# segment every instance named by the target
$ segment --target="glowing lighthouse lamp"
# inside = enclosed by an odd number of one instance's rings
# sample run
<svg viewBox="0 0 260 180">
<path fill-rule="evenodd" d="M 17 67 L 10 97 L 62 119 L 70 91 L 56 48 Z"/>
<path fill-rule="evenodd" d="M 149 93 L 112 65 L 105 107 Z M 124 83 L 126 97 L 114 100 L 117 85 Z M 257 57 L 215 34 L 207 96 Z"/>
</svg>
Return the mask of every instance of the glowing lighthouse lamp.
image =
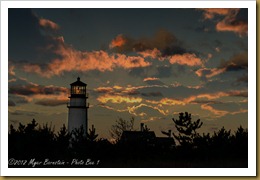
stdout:
<svg viewBox="0 0 260 180">
<path fill-rule="evenodd" d="M 87 103 L 87 99 L 88 97 L 86 91 L 86 86 L 88 85 L 80 81 L 80 78 L 78 77 L 76 82 L 70 84 L 71 87 L 70 92 L 70 97 L 69 95 L 70 100 L 67 106 L 69 111 L 68 118 L 68 126 L 69 132 L 71 132 L 75 129 L 79 129 L 82 126 L 84 130 L 84 135 L 86 135 L 88 127 L 88 112 L 89 104 Z"/>
</svg>

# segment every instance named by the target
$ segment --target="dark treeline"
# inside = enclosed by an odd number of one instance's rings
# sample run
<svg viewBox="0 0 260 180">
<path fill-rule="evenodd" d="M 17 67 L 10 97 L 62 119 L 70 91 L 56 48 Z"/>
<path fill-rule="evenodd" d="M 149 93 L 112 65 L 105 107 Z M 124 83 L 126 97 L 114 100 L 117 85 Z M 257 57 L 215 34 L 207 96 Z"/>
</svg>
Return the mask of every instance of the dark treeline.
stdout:
<svg viewBox="0 0 260 180">
<path fill-rule="evenodd" d="M 99 138 L 93 125 L 86 136 L 82 127 L 70 133 L 64 125 L 56 134 L 51 126 L 45 125 L 41 126 L 34 120 L 26 125 L 20 123 L 18 128 L 15 130 L 11 124 L 8 136 L 9 162 L 9 167 L 60 167 L 71 167 L 75 168 L 80 167 L 101 167 L 133 168 L 137 167 L 150 168 L 184 168 L 231 167 L 248 167 L 248 134 L 247 129 L 240 127 L 233 133 L 229 130 L 223 128 L 212 134 L 200 134 L 195 131 L 202 126 L 201 120 L 191 121 L 191 115 L 187 113 L 180 113 L 179 119 L 172 119 L 178 132 L 179 133 L 161 132 L 173 141 L 167 141 L 169 144 L 157 143 L 149 138 L 138 139 L 135 141 L 123 141 L 119 138 L 115 143 L 111 143 L 106 139 Z M 149 133 L 150 129 L 147 128 L 144 130 Z M 174 138 L 170 137 L 172 133 Z M 43 162 L 38 164 L 37 162 Z"/>
</svg>

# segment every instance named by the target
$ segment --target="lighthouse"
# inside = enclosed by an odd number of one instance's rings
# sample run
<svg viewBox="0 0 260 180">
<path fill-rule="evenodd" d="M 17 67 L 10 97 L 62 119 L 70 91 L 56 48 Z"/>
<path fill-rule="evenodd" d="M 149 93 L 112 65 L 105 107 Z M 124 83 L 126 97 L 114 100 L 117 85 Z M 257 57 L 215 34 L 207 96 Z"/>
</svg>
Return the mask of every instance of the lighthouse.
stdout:
<svg viewBox="0 0 260 180">
<path fill-rule="evenodd" d="M 71 132 L 76 129 L 83 127 L 84 131 L 84 135 L 86 135 L 88 127 L 88 109 L 89 105 L 87 102 L 88 96 L 86 92 L 86 86 L 88 85 L 80 81 L 80 78 L 78 77 L 76 82 L 71 83 L 70 86 L 71 86 L 70 90 L 70 94 L 69 98 L 70 98 L 68 105 L 67 103 L 68 111 L 68 128 L 69 132 Z"/>
</svg>

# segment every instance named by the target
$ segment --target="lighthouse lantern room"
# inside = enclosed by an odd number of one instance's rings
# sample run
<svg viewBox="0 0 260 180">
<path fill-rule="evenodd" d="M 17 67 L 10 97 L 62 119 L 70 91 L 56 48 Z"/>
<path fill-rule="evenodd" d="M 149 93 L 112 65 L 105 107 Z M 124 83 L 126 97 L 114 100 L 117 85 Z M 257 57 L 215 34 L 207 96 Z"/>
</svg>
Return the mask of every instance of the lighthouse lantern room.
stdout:
<svg viewBox="0 0 260 180">
<path fill-rule="evenodd" d="M 69 132 L 71 132 L 76 129 L 83 127 L 84 131 L 85 136 L 86 135 L 88 127 L 88 106 L 89 108 L 87 101 L 88 95 L 87 97 L 86 88 L 87 84 L 84 83 L 80 81 L 80 78 L 78 77 L 76 82 L 70 84 L 71 88 L 70 90 L 70 94 L 69 98 L 70 98 L 68 105 L 67 104 L 68 110 L 68 126 Z"/>
</svg>

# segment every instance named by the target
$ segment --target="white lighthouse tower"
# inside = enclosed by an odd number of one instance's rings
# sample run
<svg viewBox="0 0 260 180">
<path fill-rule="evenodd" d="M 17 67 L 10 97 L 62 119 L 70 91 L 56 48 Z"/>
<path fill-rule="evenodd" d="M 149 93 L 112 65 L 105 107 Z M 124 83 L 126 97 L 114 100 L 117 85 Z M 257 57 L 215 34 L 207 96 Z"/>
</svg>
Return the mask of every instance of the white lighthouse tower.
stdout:
<svg viewBox="0 0 260 180">
<path fill-rule="evenodd" d="M 87 102 L 87 98 L 88 98 L 86 91 L 86 86 L 88 85 L 80 81 L 80 78 L 78 77 L 76 82 L 70 84 L 71 87 L 70 92 L 70 97 L 69 95 L 70 100 L 67 106 L 68 108 L 68 126 L 69 132 L 71 132 L 75 129 L 79 129 L 82 126 L 84 130 L 84 135 L 86 135 L 88 127 L 88 110 L 89 106 Z"/>
</svg>

